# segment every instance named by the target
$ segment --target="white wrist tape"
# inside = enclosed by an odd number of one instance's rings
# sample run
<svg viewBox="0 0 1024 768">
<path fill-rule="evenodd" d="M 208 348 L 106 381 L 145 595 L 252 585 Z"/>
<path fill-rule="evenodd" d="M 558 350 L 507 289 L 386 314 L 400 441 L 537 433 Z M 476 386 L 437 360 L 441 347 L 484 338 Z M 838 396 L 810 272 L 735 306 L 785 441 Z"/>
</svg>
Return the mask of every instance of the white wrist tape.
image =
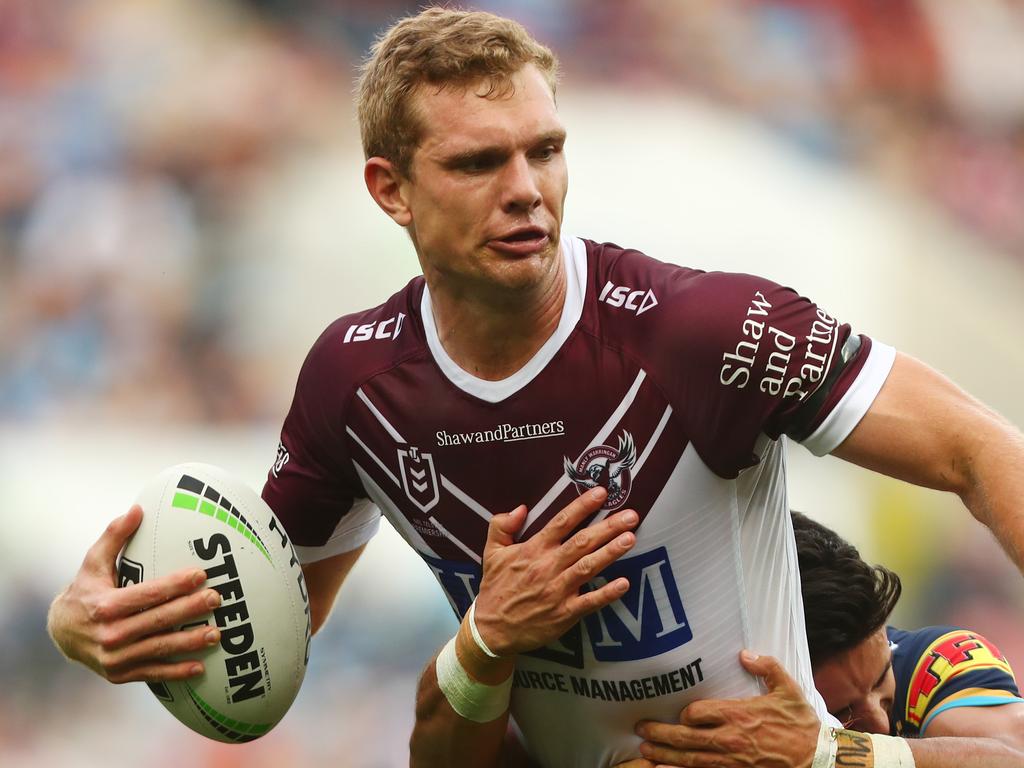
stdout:
<svg viewBox="0 0 1024 768">
<path fill-rule="evenodd" d="M 867 742 L 871 743 L 872 762 L 868 763 L 875 768 L 916 768 L 914 757 L 907 741 L 901 738 L 886 735 L 862 733 L 846 730 L 838 730 L 823 723 L 819 732 L 817 747 L 811 768 L 836 768 L 838 760 L 842 760 L 845 756 L 840 752 L 853 746 L 858 757 L 858 765 L 864 764 L 860 756 L 867 754 Z M 850 755 L 846 753 L 845 758 L 849 759 Z"/>
<path fill-rule="evenodd" d="M 512 684 L 512 675 L 503 683 L 496 685 L 488 685 L 472 680 L 459 660 L 455 648 L 456 638 L 453 637 L 444 647 L 436 659 L 436 673 L 439 687 L 454 710 L 463 718 L 480 723 L 490 722 L 498 718 L 508 709 Z"/>
<path fill-rule="evenodd" d="M 876 768 L 916 768 L 916 764 L 911 750 L 908 743 L 905 739 L 879 734 L 869 734 L 874 748 L 874 764 Z"/>
<path fill-rule="evenodd" d="M 475 601 L 471 603 L 468 612 L 468 622 L 472 637 L 479 648 L 490 658 L 498 658 L 498 655 L 491 651 L 482 638 L 477 627 L 475 619 Z"/>
<path fill-rule="evenodd" d="M 835 768 L 836 764 L 837 742 L 834 728 L 827 724 L 823 723 L 819 731 L 816 751 L 812 763 L 811 768 Z"/>
</svg>

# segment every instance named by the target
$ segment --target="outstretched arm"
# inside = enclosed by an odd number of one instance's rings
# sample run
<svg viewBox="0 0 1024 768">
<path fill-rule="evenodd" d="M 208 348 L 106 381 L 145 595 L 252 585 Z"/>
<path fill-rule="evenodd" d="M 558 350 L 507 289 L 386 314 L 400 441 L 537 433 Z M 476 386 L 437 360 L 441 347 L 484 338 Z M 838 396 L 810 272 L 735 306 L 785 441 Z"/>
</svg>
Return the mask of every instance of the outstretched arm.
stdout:
<svg viewBox="0 0 1024 768">
<path fill-rule="evenodd" d="M 655 766 L 720 766 L 724 768 L 811 768 L 820 724 L 797 684 L 774 658 L 767 656 L 756 657 L 744 651 L 740 661 L 748 671 L 764 679 L 768 693 L 762 696 L 736 700 L 704 700 L 692 703 L 681 712 L 678 723 L 640 722 L 636 731 L 644 740 L 639 749 L 648 766 L 638 762 L 627 764 L 631 768 Z M 906 740 L 918 768 L 980 768 L 1024 766 L 1024 754 L 1000 741 L 987 738 L 940 738 Z M 889 768 L 891 764 L 877 761 L 870 735 L 844 729 L 838 732 L 838 751 L 834 766 Z"/>
<path fill-rule="evenodd" d="M 866 415 L 833 454 L 856 464 L 918 485 L 957 493 L 975 518 L 989 527 L 1020 570 L 1024 572 L 1024 452 L 1024 438 L 1020 431 L 934 370 L 908 356 L 899 354 L 885 383 Z"/>
<path fill-rule="evenodd" d="M 930 720 L 927 730 L 927 737 L 969 737 L 994 739 L 1024 753 L 1024 703 L 1016 702 L 995 706 L 969 706 L 953 708 L 940 713 Z"/>
<path fill-rule="evenodd" d="M 628 551 L 636 541 L 631 531 L 639 519 L 633 510 L 619 512 L 573 534 L 574 529 L 601 507 L 607 495 L 601 487 L 584 493 L 556 515 L 540 532 L 520 544 L 513 538 L 525 522 L 526 507 L 492 517 L 483 558 L 483 578 L 474 606 L 480 638 L 497 657 L 488 656 L 472 635 L 467 614 L 453 643 L 464 684 L 494 686 L 496 691 L 509 684 L 517 655 L 556 640 L 587 614 L 621 597 L 628 587 L 627 579 L 618 578 L 596 590 L 580 594 L 580 587 Z M 417 699 L 417 720 L 410 744 L 411 764 L 415 768 L 462 768 L 469 765 L 487 768 L 506 764 L 502 749 L 507 727 L 507 688 L 503 700 L 493 698 L 501 712 L 479 721 L 459 714 L 442 689 L 452 690 L 437 678 L 446 667 L 439 661 L 430 664 L 421 679 Z"/>
</svg>

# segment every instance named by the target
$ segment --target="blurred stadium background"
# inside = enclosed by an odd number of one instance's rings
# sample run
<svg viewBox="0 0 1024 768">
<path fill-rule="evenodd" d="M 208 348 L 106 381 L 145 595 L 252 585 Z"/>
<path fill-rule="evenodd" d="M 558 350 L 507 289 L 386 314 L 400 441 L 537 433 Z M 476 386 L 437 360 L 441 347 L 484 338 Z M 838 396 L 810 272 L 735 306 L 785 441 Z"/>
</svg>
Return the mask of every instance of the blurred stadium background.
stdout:
<svg viewBox="0 0 1024 768">
<path fill-rule="evenodd" d="M 278 730 L 254 745 L 225 748 L 178 726 L 141 685 L 115 687 L 60 659 L 43 630 L 48 601 L 74 574 L 86 547 L 156 470 L 184 459 L 216 462 L 261 487 L 301 359 L 321 328 L 339 314 L 378 302 L 418 272 L 411 246 L 365 195 L 350 93 L 355 66 L 379 29 L 418 4 L 393 0 L 0 0 L 0 685 L 0 766 L 105 766 L 118 759 L 145 766 L 325 765 L 384 768 L 406 764 L 416 674 L 456 624 L 427 571 L 388 528 L 371 543 L 329 625 L 314 642 L 310 672 L 295 708 Z M 496 0 L 466 4 L 518 18 L 559 53 L 566 71 L 558 100 L 570 132 L 567 231 L 639 247 L 660 258 L 706 268 L 754 271 L 795 287 L 861 329 L 931 362 L 1018 425 L 1024 416 L 1024 2 L 1017 0 Z M 1020 576 L 954 500 L 901 485 L 792 449 L 793 504 L 842 530 L 871 558 L 898 569 L 907 589 L 896 618 L 905 625 L 960 621 L 986 633 L 1024 670 L 1024 612 Z"/>
</svg>

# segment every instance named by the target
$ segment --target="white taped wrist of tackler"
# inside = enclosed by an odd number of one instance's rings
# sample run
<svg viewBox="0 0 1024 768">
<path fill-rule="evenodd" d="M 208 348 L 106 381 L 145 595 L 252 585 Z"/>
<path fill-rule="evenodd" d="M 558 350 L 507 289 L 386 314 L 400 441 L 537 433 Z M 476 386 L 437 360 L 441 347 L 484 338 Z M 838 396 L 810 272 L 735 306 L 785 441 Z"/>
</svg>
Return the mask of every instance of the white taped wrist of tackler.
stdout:
<svg viewBox="0 0 1024 768">
<path fill-rule="evenodd" d="M 821 725 L 818 736 L 816 749 L 811 768 L 836 768 L 837 743 L 835 729 L 826 723 Z"/>
<path fill-rule="evenodd" d="M 916 768 L 916 763 L 909 745 L 906 739 L 880 734 L 869 734 L 874 750 L 874 762 L 875 768 Z"/>
</svg>

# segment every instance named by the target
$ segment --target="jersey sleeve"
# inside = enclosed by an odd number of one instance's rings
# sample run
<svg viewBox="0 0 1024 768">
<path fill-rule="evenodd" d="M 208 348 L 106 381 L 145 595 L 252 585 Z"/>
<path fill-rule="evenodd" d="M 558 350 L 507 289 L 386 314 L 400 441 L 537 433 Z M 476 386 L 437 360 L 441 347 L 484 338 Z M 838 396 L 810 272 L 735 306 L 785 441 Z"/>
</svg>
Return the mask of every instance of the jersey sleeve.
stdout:
<svg viewBox="0 0 1024 768">
<path fill-rule="evenodd" d="M 988 706 L 1021 701 L 1014 673 L 1003 655 L 993 643 L 979 633 L 963 629 L 953 629 L 939 635 L 925 645 L 918 658 L 908 684 L 904 715 L 907 722 L 918 727 L 922 735 L 933 717 L 946 709 L 956 706 Z"/>
<path fill-rule="evenodd" d="M 859 334 L 795 290 L 749 274 L 699 273 L 680 293 L 679 323 L 684 342 L 679 351 L 681 401 L 695 448 L 710 468 L 722 477 L 734 477 L 743 469 L 757 462 L 753 447 L 762 433 L 774 439 L 786 434 L 820 456 L 831 452 L 845 439 L 869 409 L 890 371 L 896 354 L 892 348 Z"/>
<path fill-rule="evenodd" d="M 346 391 L 343 364 L 334 353 L 332 329 L 328 329 L 314 345 L 301 368 L 292 404 L 283 425 L 277 456 L 261 494 L 285 527 L 302 563 L 316 561 L 357 548 L 368 541 L 378 531 L 380 512 L 368 499 L 349 460 L 345 432 L 345 410 L 351 393 Z"/>
</svg>

